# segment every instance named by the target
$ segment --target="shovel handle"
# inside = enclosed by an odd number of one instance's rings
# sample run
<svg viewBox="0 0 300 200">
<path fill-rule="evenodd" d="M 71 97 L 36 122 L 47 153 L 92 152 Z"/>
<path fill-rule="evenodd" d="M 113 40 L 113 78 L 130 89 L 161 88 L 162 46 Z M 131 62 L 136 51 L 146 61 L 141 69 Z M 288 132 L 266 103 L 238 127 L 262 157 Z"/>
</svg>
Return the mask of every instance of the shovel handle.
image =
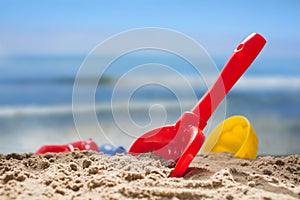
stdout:
<svg viewBox="0 0 300 200">
<path fill-rule="evenodd" d="M 199 122 L 198 126 L 202 131 L 206 125 L 206 123 L 212 114 L 223 99 L 233 86 L 247 69 L 257 56 L 262 49 L 266 42 L 266 41 L 260 34 L 256 33 L 251 33 L 244 41 L 240 43 L 234 51 L 232 55 L 229 59 L 215 82 L 211 87 L 205 94 L 198 103 L 191 111 L 199 117 Z"/>
</svg>

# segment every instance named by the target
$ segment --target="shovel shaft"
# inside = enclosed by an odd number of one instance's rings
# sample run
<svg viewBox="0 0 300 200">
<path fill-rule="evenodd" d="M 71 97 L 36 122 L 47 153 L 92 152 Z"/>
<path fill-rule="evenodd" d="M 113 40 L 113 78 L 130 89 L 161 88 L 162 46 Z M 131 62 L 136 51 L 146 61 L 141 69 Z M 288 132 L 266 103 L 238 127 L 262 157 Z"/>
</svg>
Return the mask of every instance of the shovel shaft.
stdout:
<svg viewBox="0 0 300 200">
<path fill-rule="evenodd" d="M 198 126 L 202 131 L 206 125 L 206 123 L 212 114 L 223 99 L 233 86 L 247 69 L 257 56 L 262 49 L 266 42 L 266 41 L 262 36 L 257 33 L 253 33 L 247 37 L 244 41 L 240 43 L 234 52 L 225 65 L 223 69 L 215 82 L 202 98 L 196 106 L 191 111 L 199 117 L 199 122 Z"/>
</svg>

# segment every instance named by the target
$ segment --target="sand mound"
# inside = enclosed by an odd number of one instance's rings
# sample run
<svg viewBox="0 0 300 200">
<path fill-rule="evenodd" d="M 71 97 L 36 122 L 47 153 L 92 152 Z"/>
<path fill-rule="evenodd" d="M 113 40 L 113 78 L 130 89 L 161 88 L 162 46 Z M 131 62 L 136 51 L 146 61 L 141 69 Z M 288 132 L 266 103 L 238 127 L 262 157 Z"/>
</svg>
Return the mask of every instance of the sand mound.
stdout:
<svg viewBox="0 0 300 200">
<path fill-rule="evenodd" d="M 114 156 L 108 156 L 101 153 L 82 151 L 76 151 L 71 153 L 47 154 L 43 155 L 25 154 L 16 154 L 0 155 L 0 199 L 7 199 L 131 199 L 230 199 L 300 199 L 300 155 L 280 157 L 263 156 L 253 161 L 234 158 L 231 154 L 217 154 L 199 155 L 193 162 L 183 178 L 168 178 L 174 163 L 165 161 L 152 154 L 146 154 L 135 156 L 121 154 Z"/>
</svg>

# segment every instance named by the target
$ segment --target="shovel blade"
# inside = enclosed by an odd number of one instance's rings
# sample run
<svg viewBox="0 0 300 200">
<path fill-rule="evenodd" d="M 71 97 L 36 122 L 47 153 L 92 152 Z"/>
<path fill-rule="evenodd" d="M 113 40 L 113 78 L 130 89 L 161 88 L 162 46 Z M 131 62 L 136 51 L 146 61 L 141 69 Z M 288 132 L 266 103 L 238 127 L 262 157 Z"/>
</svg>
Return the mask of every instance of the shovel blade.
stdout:
<svg viewBox="0 0 300 200">
<path fill-rule="evenodd" d="M 194 126 L 189 126 L 185 128 L 178 131 L 175 126 L 165 126 L 167 127 L 158 128 L 151 131 L 145 134 L 141 137 L 137 139 L 131 147 L 129 151 L 130 154 L 136 154 L 150 152 L 154 152 L 158 155 L 163 157 L 167 160 L 174 160 L 176 163 L 176 165 L 170 176 L 171 177 L 182 177 L 189 165 L 192 161 L 199 151 L 205 140 L 205 136 L 202 131 L 198 128 Z"/>
</svg>

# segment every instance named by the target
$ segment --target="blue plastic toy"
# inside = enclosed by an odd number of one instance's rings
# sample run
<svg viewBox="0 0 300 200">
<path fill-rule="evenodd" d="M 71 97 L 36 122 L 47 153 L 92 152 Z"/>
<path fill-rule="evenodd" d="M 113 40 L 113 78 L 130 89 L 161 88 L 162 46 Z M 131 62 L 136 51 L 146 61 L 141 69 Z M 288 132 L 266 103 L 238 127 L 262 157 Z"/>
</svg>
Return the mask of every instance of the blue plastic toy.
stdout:
<svg viewBox="0 0 300 200">
<path fill-rule="evenodd" d="M 115 147 L 113 145 L 109 144 L 104 144 L 100 146 L 99 147 L 99 151 L 109 155 L 115 155 L 117 153 L 127 153 L 126 149 L 125 148 L 121 146 Z"/>
</svg>

